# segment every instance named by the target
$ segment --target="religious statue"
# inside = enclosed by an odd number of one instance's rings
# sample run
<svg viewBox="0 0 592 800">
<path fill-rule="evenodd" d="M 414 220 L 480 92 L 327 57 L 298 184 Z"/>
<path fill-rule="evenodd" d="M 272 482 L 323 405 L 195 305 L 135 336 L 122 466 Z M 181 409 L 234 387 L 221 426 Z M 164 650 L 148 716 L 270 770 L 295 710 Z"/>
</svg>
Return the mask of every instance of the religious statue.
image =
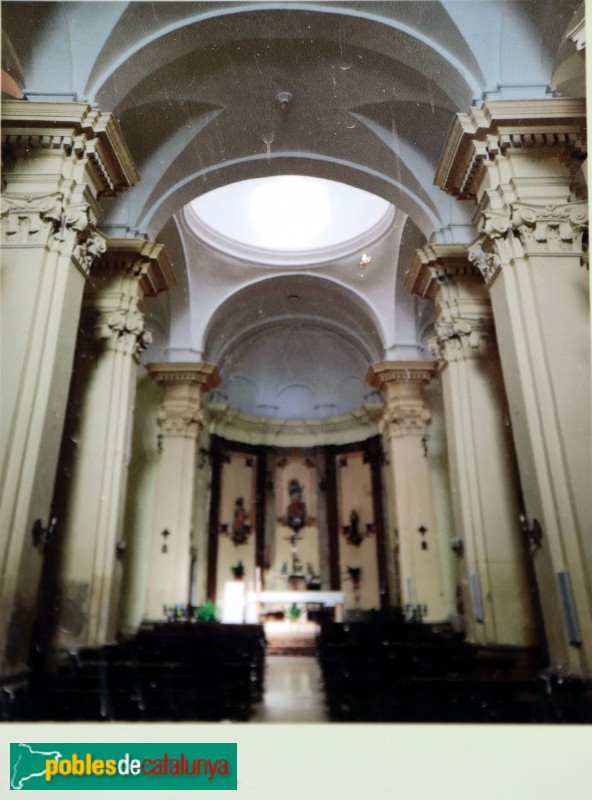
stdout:
<svg viewBox="0 0 592 800">
<path fill-rule="evenodd" d="M 302 499 L 303 489 L 297 479 L 292 479 L 289 484 L 288 488 L 290 500 L 286 514 L 288 525 L 296 534 L 304 527 L 307 521 L 307 517 L 306 506 Z"/>
<path fill-rule="evenodd" d="M 249 534 L 251 533 L 251 526 L 248 522 L 249 519 L 248 514 L 244 506 L 244 497 L 238 497 L 235 502 L 231 538 L 235 545 L 244 544 L 248 541 Z"/>
</svg>

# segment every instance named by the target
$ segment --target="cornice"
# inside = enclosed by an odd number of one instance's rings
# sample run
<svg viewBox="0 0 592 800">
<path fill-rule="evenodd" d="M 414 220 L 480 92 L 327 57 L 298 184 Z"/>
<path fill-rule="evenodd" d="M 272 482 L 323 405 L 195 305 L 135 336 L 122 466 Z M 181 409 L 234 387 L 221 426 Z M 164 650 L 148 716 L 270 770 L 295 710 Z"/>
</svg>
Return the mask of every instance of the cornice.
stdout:
<svg viewBox="0 0 592 800">
<path fill-rule="evenodd" d="M 67 103 L 33 102 L 21 100 L 7 100 L 2 103 L 2 142 L 14 147 L 21 146 L 27 149 L 39 148 L 53 150 L 63 149 L 67 152 L 87 157 L 94 166 L 104 195 L 113 196 L 138 182 L 139 175 L 132 157 L 113 114 L 101 112 L 84 103 Z"/>
<path fill-rule="evenodd" d="M 220 377 L 216 366 L 205 362 L 179 362 L 175 363 L 152 363 L 145 366 L 151 378 L 159 385 L 166 386 L 177 384 L 182 385 L 198 385 L 205 391 L 214 388 L 220 384 Z"/>
<path fill-rule="evenodd" d="M 438 367 L 434 361 L 383 361 L 370 365 L 366 378 L 367 383 L 380 391 L 389 383 L 400 383 L 415 382 L 427 383 L 437 371 Z"/>
<path fill-rule="evenodd" d="M 303 447 L 327 444 L 344 444 L 360 441 L 377 435 L 379 431 L 379 423 L 384 407 L 378 404 L 366 404 L 350 414 L 321 418 L 286 419 L 254 416 L 233 410 L 226 404 L 209 403 L 207 409 L 210 433 L 247 444 L 293 447 Z"/>
<path fill-rule="evenodd" d="M 438 284 L 438 275 L 444 273 L 451 276 L 466 274 L 477 274 L 478 272 L 468 259 L 468 246 L 460 244 L 431 244 L 418 249 L 414 253 L 411 267 L 405 278 L 405 288 L 411 293 L 433 300 L 437 294 Z"/>
<path fill-rule="evenodd" d="M 434 182 L 443 190 L 461 199 L 474 198 L 474 177 L 480 163 L 491 158 L 505 148 L 564 146 L 574 150 L 585 150 L 586 108 L 585 99 L 576 98 L 550 98 L 531 100 L 502 100 L 485 102 L 482 107 L 472 107 L 467 114 L 458 114 L 453 122 L 439 163 Z"/>
<path fill-rule="evenodd" d="M 176 279 L 172 270 L 164 245 L 140 238 L 124 238 L 120 239 L 112 238 L 107 241 L 107 250 L 101 261 L 107 265 L 118 266 L 122 268 L 135 268 L 139 270 L 141 289 L 145 297 L 154 297 L 176 285 Z"/>
</svg>

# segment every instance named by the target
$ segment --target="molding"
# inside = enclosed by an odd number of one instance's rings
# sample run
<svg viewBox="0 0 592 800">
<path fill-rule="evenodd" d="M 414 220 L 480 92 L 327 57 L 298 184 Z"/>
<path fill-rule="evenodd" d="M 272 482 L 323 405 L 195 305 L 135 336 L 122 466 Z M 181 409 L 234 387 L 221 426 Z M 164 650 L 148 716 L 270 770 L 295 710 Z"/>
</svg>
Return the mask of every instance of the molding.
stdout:
<svg viewBox="0 0 592 800">
<path fill-rule="evenodd" d="M 584 15 L 569 31 L 566 36 L 566 38 L 574 43 L 577 51 L 581 51 L 585 49 L 586 45 L 586 23 L 585 16 Z"/>
<path fill-rule="evenodd" d="M 435 184 L 448 193 L 460 199 L 475 198 L 475 177 L 480 164 L 510 149 L 529 147 L 560 147 L 577 153 L 586 152 L 586 105 L 584 99 L 562 98 L 550 98 L 537 100 L 491 101 L 484 103 L 482 107 L 472 107 L 467 114 L 457 114 L 450 131 L 435 176 Z"/>
<path fill-rule="evenodd" d="M 92 165 L 98 182 L 101 186 L 100 192 L 107 196 L 113 196 L 138 182 L 139 175 L 132 157 L 113 114 L 101 112 L 85 103 L 63 102 L 33 102 L 21 100 L 7 100 L 2 103 L 2 146 L 7 145 L 10 149 L 27 151 L 39 149 L 58 151 L 81 158 L 87 158 Z"/>
<path fill-rule="evenodd" d="M 347 444 L 367 439 L 377 435 L 379 431 L 379 422 L 382 412 L 382 405 L 374 404 L 366 404 L 359 409 L 349 414 L 322 418 L 288 419 L 254 416 L 235 411 L 226 404 L 209 403 L 208 408 L 210 434 L 245 444 L 264 445 L 280 447 L 312 447 L 322 445 L 332 445 Z"/>
<path fill-rule="evenodd" d="M 182 210 L 181 215 L 187 230 L 198 240 L 223 253 L 246 262 L 245 266 L 253 263 L 265 268 L 276 268 L 280 266 L 297 269 L 303 266 L 321 266 L 342 258 L 350 258 L 352 253 L 365 248 L 375 243 L 392 227 L 397 214 L 394 206 L 390 205 L 381 218 L 370 228 L 358 235 L 331 246 L 297 251 L 250 246 L 221 234 L 206 224 L 189 204 Z"/>
<path fill-rule="evenodd" d="M 397 383 L 426 383 L 430 381 L 437 369 L 437 365 L 431 361 L 383 361 L 370 365 L 366 378 L 367 383 L 381 392 L 388 384 Z"/>
<path fill-rule="evenodd" d="M 452 278 L 458 276 L 479 274 L 477 268 L 470 263 L 468 255 L 468 245 L 458 244 L 432 244 L 416 250 L 414 254 L 411 267 L 406 275 L 404 286 L 411 293 L 427 299 L 434 300 L 438 292 L 438 287 L 447 277 Z"/>
<path fill-rule="evenodd" d="M 145 366 L 151 378 L 160 386 L 181 385 L 197 385 L 204 391 L 217 387 L 220 383 L 220 377 L 216 366 L 205 362 L 194 363 L 188 362 L 180 362 L 176 363 L 150 363 Z"/>
<path fill-rule="evenodd" d="M 169 260 L 163 245 L 143 239 L 114 239 L 107 239 L 106 246 L 106 251 L 96 267 L 95 272 L 104 267 L 111 269 L 122 269 L 140 277 L 140 284 L 144 297 L 155 297 L 160 293 L 168 290 L 176 285 L 176 280 Z"/>
</svg>

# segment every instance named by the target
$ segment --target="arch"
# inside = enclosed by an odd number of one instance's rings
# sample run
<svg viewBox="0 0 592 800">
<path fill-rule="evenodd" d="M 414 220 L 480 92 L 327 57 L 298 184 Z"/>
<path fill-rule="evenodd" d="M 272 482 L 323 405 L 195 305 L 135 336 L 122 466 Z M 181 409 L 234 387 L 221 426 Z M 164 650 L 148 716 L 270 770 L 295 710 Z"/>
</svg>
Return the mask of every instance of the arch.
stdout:
<svg viewBox="0 0 592 800">
<path fill-rule="evenodd" d="M 383 197 L 413 219 L 427 238 L 443 223 L 432 204 L 419 197 L 401 182 L 362 165 L 327 156 L 300 152 L 283 152 L 269 155 L 263 153 L 217 164 L 213 167 L 197 171 L 179 180 L 165 192 L 159 195 L 150 207 L 144 209 L 136 227 L 152 236 L 157 236 L 164 223 L 180 208 L 202 193 L 245 178 L 265 177 L 271 174 L 296 174 L 316 176 L 338 181 Z"/>
</svg>

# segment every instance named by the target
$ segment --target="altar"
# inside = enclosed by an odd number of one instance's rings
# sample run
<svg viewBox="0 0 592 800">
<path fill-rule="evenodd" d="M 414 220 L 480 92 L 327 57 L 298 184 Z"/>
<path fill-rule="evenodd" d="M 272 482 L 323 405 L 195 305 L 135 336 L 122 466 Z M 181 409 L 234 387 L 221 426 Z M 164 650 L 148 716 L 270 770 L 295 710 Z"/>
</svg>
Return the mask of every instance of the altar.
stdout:
<svg viewBox="0 0 592 800">
<path fill-rule="evenodd" d="M 260 591 L 251 591 L 247 593 L 245 612 L 245 622 L 250 623 L 258 622 L 260 607 L 267 604 L 277 604 L 318 605 L 335 608 L 335 621 L 342 621 L 343 617 L 344 593 L 340 591 L 297 591 L 291 590 L 280 591 L 262 590 Z"/>
</svg>

